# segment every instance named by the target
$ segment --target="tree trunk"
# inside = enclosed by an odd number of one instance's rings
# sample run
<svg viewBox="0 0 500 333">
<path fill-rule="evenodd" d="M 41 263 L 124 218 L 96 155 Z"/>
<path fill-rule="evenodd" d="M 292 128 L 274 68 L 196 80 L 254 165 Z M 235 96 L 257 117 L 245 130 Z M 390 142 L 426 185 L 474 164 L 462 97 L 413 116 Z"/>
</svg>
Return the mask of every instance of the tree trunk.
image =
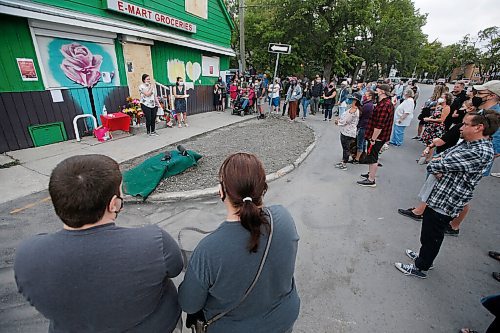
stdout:
<svg viewBox="0 0 500 333">
<path fill-rule="evenodd" d="M 329 80 L 330 81 L 331 72 L 332 68 L 332 63 L 330 62 L 328 62 L 324 64 L 323 75 L 323 76 L 328 84 Z"/>
</svg>

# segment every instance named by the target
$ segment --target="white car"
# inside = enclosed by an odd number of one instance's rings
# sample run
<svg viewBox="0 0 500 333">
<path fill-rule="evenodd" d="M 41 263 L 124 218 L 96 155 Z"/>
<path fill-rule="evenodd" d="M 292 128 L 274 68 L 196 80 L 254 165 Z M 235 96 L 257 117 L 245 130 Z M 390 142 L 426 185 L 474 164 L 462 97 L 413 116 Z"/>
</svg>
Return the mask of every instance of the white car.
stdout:
<svg viewBox="0 0 500 333">
<path fill-rule="evenodd" d="M 470 85 L 471 81 L 470 79 L 461 79 L 460 81 L 464 83 L 465 87 L 466 86 Z"/>
</svg>

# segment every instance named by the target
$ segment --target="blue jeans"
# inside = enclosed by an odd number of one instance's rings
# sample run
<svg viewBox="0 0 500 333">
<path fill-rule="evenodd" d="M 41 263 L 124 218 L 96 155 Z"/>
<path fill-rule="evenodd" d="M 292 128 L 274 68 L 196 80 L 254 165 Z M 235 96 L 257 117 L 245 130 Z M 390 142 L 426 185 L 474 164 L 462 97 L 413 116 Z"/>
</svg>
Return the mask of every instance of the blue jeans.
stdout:
<svg viewBox="0 0 500 333">
<path fill-rule="evenodd" d="M 310 103 L 310 99 L 303 98 L 301 101 L 302 106 L 303 110 L 303 118 L 306 118 L 307 114 L 307 109 Z"/>
<path fill-rule="evenodd" d="M 397 146 L 401 146 L 403 143 L 404 136 L 405 126 L 401 126 L 394 124 L 391 138 L 390 143 Z"/>
<path fill-rule="evenodd" d="M 358 128 L 357 135 L 357 150 L 358 152 L 362 152 L 366 151 L 367 143 L 365 136 L 366 128 Z"/>
<path fill-rule="evenodd" d="M 347 107 L 343 107 L 339 106 L 338 108 L 339 112 L 338 110 L 339 118 L 347 109 Z"/>
</svg>

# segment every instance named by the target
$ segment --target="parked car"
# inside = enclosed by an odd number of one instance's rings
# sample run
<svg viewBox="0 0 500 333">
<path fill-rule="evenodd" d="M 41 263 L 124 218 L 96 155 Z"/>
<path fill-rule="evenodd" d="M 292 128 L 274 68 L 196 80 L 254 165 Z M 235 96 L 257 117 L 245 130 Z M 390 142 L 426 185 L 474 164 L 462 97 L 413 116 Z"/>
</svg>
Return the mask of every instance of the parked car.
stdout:
<svg viewBox="0 0 500 333">
<path fill-rule="evenodd" d="M 459 80 L 462 81 L 466 87 L 467 86 L 470 85 L 471 81 L 470 79 L 466 78 Z"/>
<path fill-rule="evenodd" d="M 439 78 L 436 82 L 436 84 L 444 84 L 446 83 L 446 79 L 442 78 Z"/>
</svg>

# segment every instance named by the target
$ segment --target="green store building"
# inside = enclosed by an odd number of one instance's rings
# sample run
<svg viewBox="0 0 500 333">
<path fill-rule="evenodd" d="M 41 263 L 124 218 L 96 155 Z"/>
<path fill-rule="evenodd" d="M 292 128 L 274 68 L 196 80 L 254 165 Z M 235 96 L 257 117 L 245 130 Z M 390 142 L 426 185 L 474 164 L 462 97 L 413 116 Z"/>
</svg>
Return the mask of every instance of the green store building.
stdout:
<svg viewBox="0 0 500 333">
<path fill-rule="evenodd" d="M 166 87 L 171 87 L 179 76 L 184 78 L 190 97 L 188 101 L 188 114 L 213 111 L 213 86 L 221 71 L 228 70 L 230 57 L 236 55 L 230 46 L 232 21 L 222 0 L 131 0 L 127 2 L 119 0 L 35 0 L 31 1 L 13 0 L 0 0 L 0 120 L 0 153 L 36 146 L 32 136 L 35 128 L 51 127 L 56 123 L 65 139 L 74 139 L 73 120 L 75 116 L 95 112 L 99 121 L 99 116 L 105 107 L 108 113 L 117 112 L 128 96 L 139 97 L 138 88 L 143 73 L 149 74 L 157 84 L 159 94 Z M 78 126 L 81 133 L 85 129 L 84 122 L 79 122 Z"/>
</svg>

